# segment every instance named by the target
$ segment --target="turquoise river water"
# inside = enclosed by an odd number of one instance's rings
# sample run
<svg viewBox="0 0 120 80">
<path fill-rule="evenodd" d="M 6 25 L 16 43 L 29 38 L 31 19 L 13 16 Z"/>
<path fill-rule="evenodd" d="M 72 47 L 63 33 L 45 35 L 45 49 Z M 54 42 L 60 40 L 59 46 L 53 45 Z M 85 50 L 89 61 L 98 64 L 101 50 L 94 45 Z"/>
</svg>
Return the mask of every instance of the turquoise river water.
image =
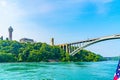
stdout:
<svg viewBox="0 0 120 80">
<path fill-rule="evenodd" d="M 45 62 L 41 63 L 0 63 L 0 80 L 113 80 L 113 78 L 116 68 L 118 62 L 116 61 L 106 61 L 104 62 L 79 62 L 73 63 L 75 62 L 65 63 L 60 62 L 56 63 L 58 62 L 48 63 L 43 63 Z"/>
</svg>

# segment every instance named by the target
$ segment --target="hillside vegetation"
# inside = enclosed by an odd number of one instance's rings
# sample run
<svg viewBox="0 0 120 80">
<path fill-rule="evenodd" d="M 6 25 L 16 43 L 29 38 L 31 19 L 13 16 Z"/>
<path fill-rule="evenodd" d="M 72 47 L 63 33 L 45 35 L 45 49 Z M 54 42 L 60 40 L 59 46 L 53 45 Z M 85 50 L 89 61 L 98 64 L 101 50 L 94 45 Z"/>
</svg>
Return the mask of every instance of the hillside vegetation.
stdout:
<svg viewBox="0 0 120 80">
<path fill-rule="evenodd" d="M 62 49 L 57 46 L 51 46 L 45 43 L 37 42 L 39 43 L 21 43 L 16 41 L 0 40 L 0 62 L 37 62 L 46 61 L 44 62 L 53 61 L 63 61 L 61 62 L 68 61 L 88 61 L 86 62 L 93 61 L 101 61 L 105 59 L 103 57 L 92 52 L 86 50 L 82 50 L 77 54 L 75 56 L 71 56 L 67 53 L 65 53 Z"/>
</svg>

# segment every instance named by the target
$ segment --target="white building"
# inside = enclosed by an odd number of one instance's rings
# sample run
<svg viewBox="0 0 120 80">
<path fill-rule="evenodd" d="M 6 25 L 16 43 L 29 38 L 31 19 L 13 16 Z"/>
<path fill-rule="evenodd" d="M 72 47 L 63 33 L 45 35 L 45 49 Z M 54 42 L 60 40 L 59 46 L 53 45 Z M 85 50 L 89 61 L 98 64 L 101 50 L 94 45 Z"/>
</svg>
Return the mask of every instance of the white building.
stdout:
<svg viewBox="0 0 120 80">
<path fill-rule="evenodd" d="M 23 38 L 19 40 L 21 41 L 20 42 L 24 43 L 31 42 L 29 43 L 34 43 L 34 40 L 33 39 Z"/>
</svg>

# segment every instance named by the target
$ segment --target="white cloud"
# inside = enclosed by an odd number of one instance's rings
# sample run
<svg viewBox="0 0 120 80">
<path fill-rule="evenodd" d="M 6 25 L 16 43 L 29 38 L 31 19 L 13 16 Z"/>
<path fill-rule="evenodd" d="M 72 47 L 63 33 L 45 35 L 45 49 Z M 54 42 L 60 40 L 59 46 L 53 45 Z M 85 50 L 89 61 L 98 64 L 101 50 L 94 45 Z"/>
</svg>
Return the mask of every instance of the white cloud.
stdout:
<svg viewBox="0 0 120 80">
<path fill-rule="evenodd" d="M 22 31 L 21 26 L 22 26 L 23 29 L 26 29 L 26 27 L 28 28 L 30 26 L 34 26 L 32 27 L 36 26 L 36 24 L 36 23 L 38 24 L 40 23 L 35 22 L 37 23 L 32 22 L 32 21 L 30 22 L 26 20 L 24 20 L 26 17 L 31 18 L 32 15 L 32 17 L 36 16 L 37 13 L 38 15 L 43 17 L 50 16 L 49 14 L 55 12 L 52 17 L 53 19 L 56 15 L 57 19 L 62 16 L 62 19 L 65 15 L 68 16 L 68 14 L 73 15 L 78 13 L 76 10 L 73 9 L 75 8 L 82 7 L 78 9 L 80 10 L 79 12 L 83 10 L 81 9 L 87 8 L 84 6 L 89 4 L 87 3 L 91 3 L 94 4 L 97 8 L 96 14 L 97 13 L 101 13 L 99 14 L 103 13 L 102 14 L 106 12 L 107 11 L 107 7 L 105 5 L 108 3 L 112 2 L 112 0 L 65 0 L 67 1 L 60 0 L 60 2 L 58 1 L 52 2 L 44 1 L 40 2 L 39 0 L 34 0 L 36 1 L 31 0 L 31 4 L 28 0 L 25 4 L 19 3 L 19 1 L 15 0 L 0 0 L 0 35 L 8 36 L 8 30 L 7 30 L 9 26 L 13 26 L 16 30 L 17 31 L 16 33 L 14 30 L 14 36 L 15 36 L 17 40 L 18 37 L 16 36 L 18 36 L 17 32 L 20 32 L 26 31 L 24 30 Z M 45 29 L 42 28 L 44 26 L 41 26 L 41 32 L 41 36 L 44 37 L 48 35 L 49 31 L 47 34 L 45 30 Z M 21 33 L 19 38 L 22 37 L 21 34 L 23 35 L 27 35 L 31 36 L 30 35 L 26 33 L 27 34 L 23 34 Z M 60 9 L 60 13 L 58 13 L 54 11 L 59 11 Z M 19 22 L 20 20 L 24 23 Z M 74 14 L 73 13 L 73 11 L 75 11 L 77 12 L 74 12 Z M 85 12 L 80 12 L 83 13 Z M 22 8 L 21 6 L 22 4 Z M 13 2 L 10 2 L 11 1 Z M 17 2 L 14 2 L 15 1 Z M 64 15 L 61 15 L 62 14 Z M 45 33 L 45 36 L 44 35 Z"/>
<path fill-rule="evenodd" d="M 24 12 L 18 7 L 16 3 L 12 2 L 14 3 L 7 1 L 9 0 L 0 0 L 0 36 L 3 35 L 5 37 L 9 36 L 8 35 L 8 27 L 17 23 L 17 22 L 22 16 Z"/>
<path fill-rule="evenodd" d="M 109 11 L 110 7 L 107 6 L 107 4 L 113 2 L 113 0 L 90 0 L 92 1 L 90 2 L 94 1 L 93 2 L 96 6 L 97 10 L 96 13 L 99 14 L 107 14 Z"/>
<path fill-rule="evenodd" d="M 2 0 L 1 2 L 0 0 L 0 6 L 2 7 L 6 7 L 7 5 L 6 1 Z"/>
<path fill-rule="evenodd" d="M 101 3 L 109 3 L 114 1 L 112 0 L 90 0 L 90 2 Z"/>
<path fill-rule="evenodd" d="M 38 11 L 42 14 L 46 14 L 51 12 L 55 9 L 54 8 L 52 5 L 48 4 L 43 4 L 39 6 L 39 10 Z"/>
<path fill-rule="evenodd" d="M 114 1 L 112 0 L 66 0 L 69 2 L 73 3 L 77 3 L 90 2 L 94 2 L 92 3 L 96 2 L 95 3 L 101 2 L 99 3 L 108 3 Z"/>
<path fill-rule="evenodd" d="M 96 13 L 99 14 L 107 14 L 109 11 L 110 7 L 107 6 L 107 4 L 113 2 L 113 0 L 90 0 L 91 2 L 95 4 L 97 9 Z"/>
<path fill-rule="evenodd" d="M 18 2 L 13 2 L 15 1 L 10 2 L 9 0 L 0 0 L 0 36 L 4 36 L 4 40 L 7 36 L 8 38 L 8 27 L 11 26 L 12 26 L 14 30 L 13 33 L 13 39 L 18 40 L 23 37 L 24 37 L 32 38 L 38 41 L 46 41 L 49 33 L 43 26 L 40 26 L 40 24 L 38 25 L 35 23 L 31 21 L 30 23 L 29 20 L 23 20 L 27 18 L 28 17 L 29 19 L 32 15 L 32 17 L 37 14 L 45 14 L 50 13 L 53 9 L 52 5 L 47 5 L 46 3 L 39 5 L 33 5 L 33 7 L 32 8 L 28 8 L 32 6 L 25 5 L 27 6 L 23 5 L 24 7 L 24 8 L 20 6 L 22 5 Z"/>
<path fill-rule="evenodd" d="M 113 2 L 113 0 L 67 0 L 72 4 L 79 4 L 81 7 L 81 13 L 84 13 L 84 9 L 88 8 L 86 6 L 86 5 L 90 5 L 91 4 L 95 6 L 96 10 L 95 12 L 98 14 L 104 14 L 108 13 L 108 12 L 110 8 L 110 7 L 107 6 L 107 4 Z M 82 10 L 83 10 L 83 11 L 82 12 Z M 88 12 L 89 14 L 89 11 Z M 85 13 L 86 13 L 86 12 L 85 11 Z"/>
<path fill-rule="evenodd" d="M 0 1 L 0 2 L 2 5 L 0 7 L 0 18 L 1 16 L 0 21 L 4 22 L 1 24 L 13 23 L 21 17 L 22 17 L 24 13 L 17 5 L 18 4 L 7 2 L 9 1 L 3 0 L 5 1 Z"/>
<path fill-rule="evenodd" d="M 20 4 L 20 8 L 21 6 L 24 11 L 26 15 L 25 16 L 37 15 L 35 14 L 40 15 L 45 15 L 53 12 L 55 9 L 54 3 L 48 2 L 50 1 L 36 0 L 34 1 L 32 0 L 28 1 L 24 1 L 27 3 L 23 4 L 19 3 L 19 2 L 18 0 L 18 4 Z"/>
</svg>

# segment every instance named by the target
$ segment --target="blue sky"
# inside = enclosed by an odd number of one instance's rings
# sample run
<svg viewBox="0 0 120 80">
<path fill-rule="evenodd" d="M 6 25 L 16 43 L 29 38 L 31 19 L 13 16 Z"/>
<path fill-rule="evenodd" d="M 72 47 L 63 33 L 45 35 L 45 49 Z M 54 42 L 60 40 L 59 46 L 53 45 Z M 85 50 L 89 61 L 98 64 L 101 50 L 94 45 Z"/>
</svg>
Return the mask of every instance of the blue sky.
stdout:
<svg viewBox="0 0 120 80">
<path fill-rule="evenodd" d="M 77 41 L 90 39 L 104 36 L 116 34 L 120 34 L 120 0 L 0 0 L 0 36 L 4 35 L 4 38 L 8 36 L 8 27 L 11 26 L 14 28 L 13 37 L 14 40 L 18 40 L 19 42 L 19 39 L 25 37 L 34 39 L 36 41 L 50 43 L 50 38 L 53 37 L 55 38 L 55 43 L 58 44 Z M 116 56 L 120 55 L 120 40 L 110 40 L 112 41 L 108 41 L 97 43 L 85 49 L 87 49 L 96 53 L 100 54 L 104 56 Z"/>
</svg>

